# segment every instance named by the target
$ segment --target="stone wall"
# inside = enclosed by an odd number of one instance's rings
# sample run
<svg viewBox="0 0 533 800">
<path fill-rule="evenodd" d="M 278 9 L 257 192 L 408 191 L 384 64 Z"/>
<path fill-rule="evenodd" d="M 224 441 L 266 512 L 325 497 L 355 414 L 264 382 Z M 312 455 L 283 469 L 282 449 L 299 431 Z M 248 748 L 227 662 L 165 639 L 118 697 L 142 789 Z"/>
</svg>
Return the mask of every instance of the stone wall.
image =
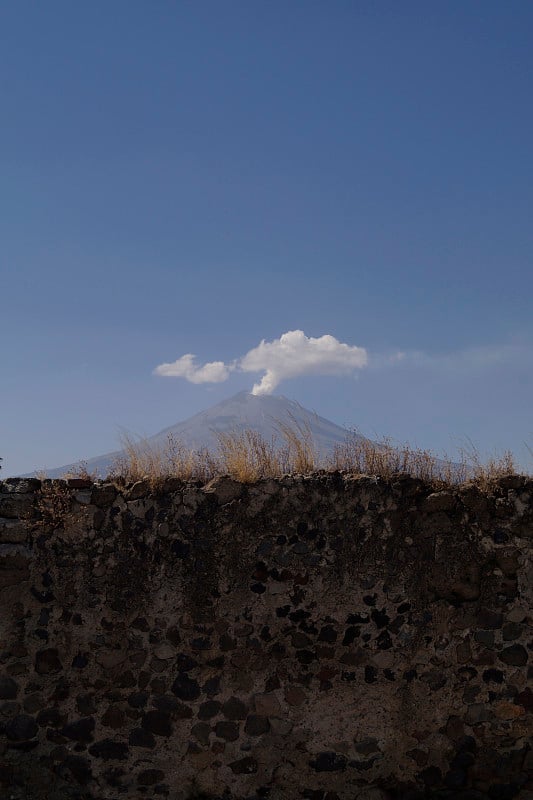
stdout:
<svg viewBox="0 0 533 800">
<path fill-rule="evenodd" d="M 436 493 L 417 479 L 403 478 L 389 483 L 370 477 L 317 474 L 243 485 L 223 477 L 204 487 L 168 480 L 154 492 L 145 481 L 128 487 L 73 481 L 8 480 L 0 484 L 0 796 L 17 800 L 217 797 L 310 800 L 428 796 L 502 799 L 533 798 L 531 655 L 533 483 L 514 476 L 483 492 L 473 486 Z"/>
</svg>

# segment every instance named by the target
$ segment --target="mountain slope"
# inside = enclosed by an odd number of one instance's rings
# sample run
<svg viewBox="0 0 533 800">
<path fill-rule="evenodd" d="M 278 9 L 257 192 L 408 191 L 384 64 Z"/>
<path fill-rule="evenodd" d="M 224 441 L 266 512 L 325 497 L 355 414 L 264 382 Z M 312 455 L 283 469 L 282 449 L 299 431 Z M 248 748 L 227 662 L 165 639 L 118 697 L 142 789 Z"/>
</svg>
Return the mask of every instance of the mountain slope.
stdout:
<svg viewBox="0 0 533 800">
<path fill-rule="evenodd" d="M 184 421 L 164 429 L 146 440 L 154 446 L 164 446 L 170 434 L 188 448 L 216 450 L 218 445 L 217 432 L 241 431 L 248 428 L 258 431 L 268 441 L 274 436 L 280 438 L 277 422 L 300 426 L 304 429 L 308 426 L 312 434 L 319 455 L 325 455 L 331 452 L 335 444 L 344 441 L 347 431 L 341 427 L 282 396 L 263 395 L 255 396 L 247 392 L 241 392 Z M 101 478 L 107 474 L 114 461 L 122 455 L 121 451 L 115 451 L 86 460 L 88 472 L 96 472 Z M 70 464 L 47 471 L 48 477 L 59 477 L 76 468 L 77 464 Z"/>
</svg>

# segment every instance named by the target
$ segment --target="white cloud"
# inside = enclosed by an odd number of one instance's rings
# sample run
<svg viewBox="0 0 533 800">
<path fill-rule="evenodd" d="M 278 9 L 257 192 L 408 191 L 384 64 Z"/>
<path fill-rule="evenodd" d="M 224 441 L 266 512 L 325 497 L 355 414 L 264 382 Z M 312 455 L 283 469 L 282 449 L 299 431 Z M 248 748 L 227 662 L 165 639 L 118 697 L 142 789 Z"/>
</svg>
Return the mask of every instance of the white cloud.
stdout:
<svg viewBox="0 0 533 800">
<path fill-rule="evenodd" d="M 345 375 L 365 366 L 368 360 L 366 350 L 363 348 L 339 342 L 335 337 L 327 334 L 317 338 L 307 337 L 303 331 L 295 330 L 284 333 L 281 337 L 270 342 L 264 341 L 230 365 L 220 361 L 210 362 L 202 366 L 195 365 L 193 354 L 185 355 L 173 362 L 159 365 L 154 371 L 156 375 L 184 378 L 193 383 L 224 382 L 234 370 L 246 372 L 264 372 L 262 379 L 253 386 L 252 393 L 256 395 L 272 393 L 282 380 L 304 375 Z"/>
<path fill-rule="evenodd" d="M 270 342 L 263 341 L 255 348 L 249 351 L 239 362 L 240 370 L 247 372 L 265 372 L 260 382 L 254 385 L 252 393 L 256 395 L 272 393 L 282 380 L 304 375 L 341 375 L 348 374 L 357 368 L 364 367 L 367 363 L 366 349 L 339 342 L 334 336 L 326 335 L 316 338 L 306 336 L 302 330 L 285 332 L 280 338 Z"/>
<path fill-rule="evenodd" d="M 211 382 L 214 383 L 224 382 L 229 376 L 231 368 L 226 365 L 221 361 L 209 362 L 201 366 L 197 366 L 194 362 L 195 356 L 187 353 L 172 363 L 164 363 L 160 365 L 154 370 L 154 374 L 167 377 L 182 377 L 194 384 L 207 383 Z"/>
</svg>

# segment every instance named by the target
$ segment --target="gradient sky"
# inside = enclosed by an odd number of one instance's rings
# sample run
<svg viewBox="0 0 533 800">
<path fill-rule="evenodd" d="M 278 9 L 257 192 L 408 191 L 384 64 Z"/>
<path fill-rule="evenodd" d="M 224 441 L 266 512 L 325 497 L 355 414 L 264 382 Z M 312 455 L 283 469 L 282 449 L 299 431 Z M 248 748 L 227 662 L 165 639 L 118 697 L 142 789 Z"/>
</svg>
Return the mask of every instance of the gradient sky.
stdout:
<svg viewBox="0 0 533 800">
<path fill-rule="evenodd" d="M 145 436 L 173 424 L 254 383 L 261 376 L 234 372 L 225 383 L 197 385 L 152 374 L 155 366 L 194 352 L 199 362 L 238 359 L 261 342 L 298 328 L 314 338 L 327 334 L 368 351 L 368 366 L 351 376 L 300 377 L 284 381 L 276 390 L 338 423 L 453 454 L 468 436 L 483 453 L 508 447 L 530 468 L 525 442 L 533 446 L 533 47 L 533 4 L 528 0 L 445 2 L 314 0 L 62 1 L 7 0 L 0 5 L 0 272 L 0 448 L 5 476 L 66 463 L 116 448 L 120 427 Z"/>
</svg>

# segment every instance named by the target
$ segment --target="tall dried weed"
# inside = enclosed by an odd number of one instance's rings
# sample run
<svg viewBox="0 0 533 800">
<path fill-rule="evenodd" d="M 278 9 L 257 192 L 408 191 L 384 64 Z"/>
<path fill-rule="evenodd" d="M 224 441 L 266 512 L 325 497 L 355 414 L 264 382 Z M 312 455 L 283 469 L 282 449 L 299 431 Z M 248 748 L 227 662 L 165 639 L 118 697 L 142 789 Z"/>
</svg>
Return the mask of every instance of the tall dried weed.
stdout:
<svg viewBox="0 0 533 800">
<path fill-rule="evenodd" d="M 38 515 L 38 519 L 35 524 L 45 530 L 54 530 L 65 527 L 66 520 L 70 513 L 72 508 L 72 496 L 64 481 L 58 480 L 41 480 L 41 486 L 36 496 L 36 500 L 35 504 Z"/>
<path fill-rule="evenodd" d="M 301 424 L 290 414 L 289 422 L 277 421 L 276 426 L 284 441 L 284 447 L 280 448 L 280 453 L 284 468 L 283 472 L 303 474 L 312 472 L 321 466 L 309 421 Z"/>
<path fill-rule="evenodd" d="M 218 443 L 218 456 L 217 463 L 220 472 L 229 474 L 236 479 L 243 482 L 253 482 L 263 477 L 267 477 L 281 474 L 282 470 L 279 450 L 276 448 L 275 440 L 267 441 L 260 433 L 255 430 L 247 428 L 242 430 L 235 430 L 228 432 L 216 432 Z"/>
</svg>

